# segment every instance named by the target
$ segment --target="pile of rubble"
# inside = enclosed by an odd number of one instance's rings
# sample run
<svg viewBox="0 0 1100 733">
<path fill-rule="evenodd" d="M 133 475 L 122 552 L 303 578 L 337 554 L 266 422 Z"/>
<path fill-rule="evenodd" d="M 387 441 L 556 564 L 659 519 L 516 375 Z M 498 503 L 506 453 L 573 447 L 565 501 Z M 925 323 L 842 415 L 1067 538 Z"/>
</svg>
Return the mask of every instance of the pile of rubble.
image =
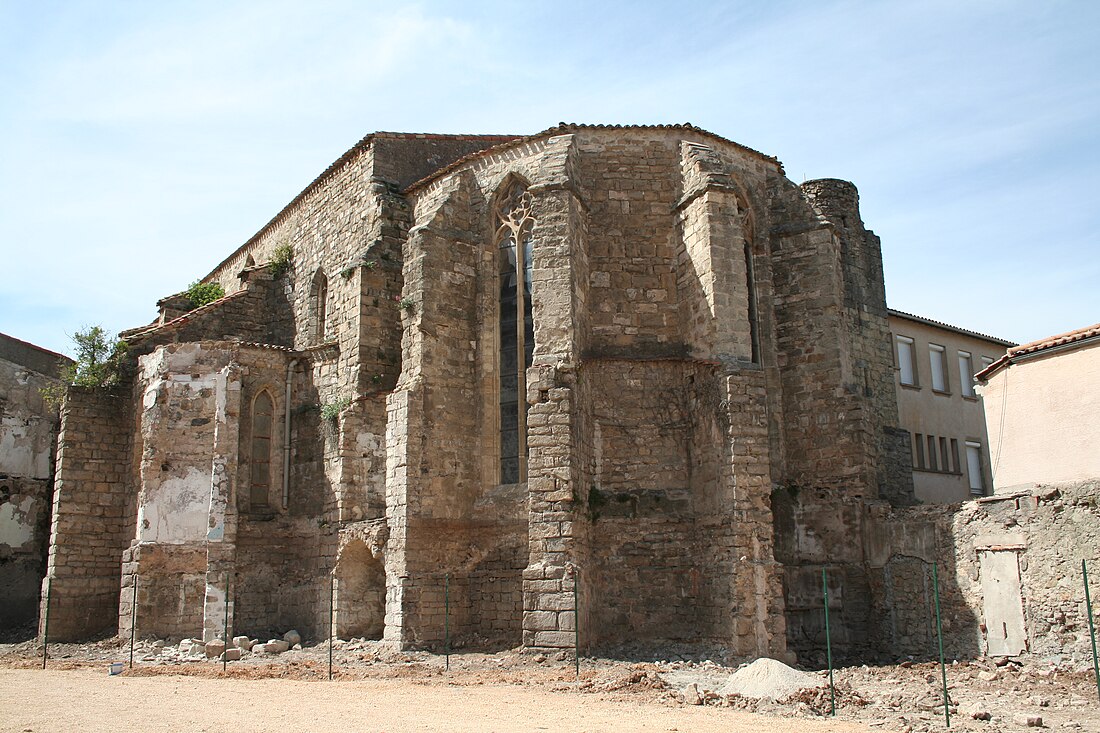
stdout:
<svg viewBox="0 0 1100 733">
<path fill-rule="evenodd" d="M 224 639 L 214 639 L 205 643 L 201 639 L 186 638 L 181 640 L 177 646 L 166 646 L 164 641 L 143 642 L 140 647 L 144 655 L 140 658 L 147 662 L 159 657 L 167 661 L 192 661 L 206 659 L 221 661 L 239 661 L 246 655 L 261 656 L 277 655 L 292 649 L 302 650 L 302 637 L 298 631 L 290 630 L 277 639 L 271 639 L 266 642 L 261 642 L 248 636 L 235 636 L 227 649 Z"/>
</svg>

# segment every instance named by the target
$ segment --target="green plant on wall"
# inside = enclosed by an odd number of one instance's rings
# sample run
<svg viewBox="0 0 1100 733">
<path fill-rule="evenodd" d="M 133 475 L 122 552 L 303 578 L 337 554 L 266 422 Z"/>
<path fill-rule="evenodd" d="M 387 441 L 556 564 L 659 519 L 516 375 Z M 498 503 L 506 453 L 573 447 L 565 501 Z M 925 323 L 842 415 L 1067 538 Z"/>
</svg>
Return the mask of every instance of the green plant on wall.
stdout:
<svg viewBox="0 0 1100 733">
<path fill-rule="evenodd" d="M 343 397 L 331 402 L 321 404 L 321 415 L 324 420 L 335 422 L 338 418 L 341 412 L 351 404 L 351 399 L 347 397 Z"/>
<path fill-rule="evenodd" d="M 192 308 L 197 308 L 219 299 L 225 296 L 224 288 L 218 283 L 214 282 L 210 283 L 206 283 L 199 281 L 195 281 L 188 288 L 186 292 L 186 296 L 190 302 Z"/>
<path fill-rule="evenodd" d="M 284 242 L 276 247 L 272 253 L 272 257 L 268 264 L 268 268 L 273 277 L 278 278 L 285 274 L 290 268 L 292 264 L 293 252 L 292 246 L 288 243 Z"/>
<path fill-rule="evenodd" d="M 97 325 L 85 327 L 71 335 L 76 357 L 72 362 L 66 361 L 61 365 L 60 376 L 64 384 L 52 385 L 41 390 L 42 397 L 50 404 L 60 405 L 68 385 L 89 388 L 108 389 L 119 385 L 124 377 L 128 347 L 125 341 L 114 339 L 108 331 Z"/>
</svg>

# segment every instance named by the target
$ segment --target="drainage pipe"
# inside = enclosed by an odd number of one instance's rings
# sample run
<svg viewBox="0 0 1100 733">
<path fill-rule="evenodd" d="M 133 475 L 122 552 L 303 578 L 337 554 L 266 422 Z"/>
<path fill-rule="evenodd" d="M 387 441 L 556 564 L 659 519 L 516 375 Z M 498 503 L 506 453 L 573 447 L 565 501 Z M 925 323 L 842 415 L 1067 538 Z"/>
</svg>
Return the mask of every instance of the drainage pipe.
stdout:
<svg viewBox="0 0 1100 733">
<path fill-rule="evenodd" d="M 283 473 L 282 478 L 282 507 L 285 511 L 288 506 L 289 493 L 291 441 L 291 405 L 293 371 L 299 359 L 292 359 L 288 364 L 287 368 L 285 388 L 284 415 Z"/>
</svg>

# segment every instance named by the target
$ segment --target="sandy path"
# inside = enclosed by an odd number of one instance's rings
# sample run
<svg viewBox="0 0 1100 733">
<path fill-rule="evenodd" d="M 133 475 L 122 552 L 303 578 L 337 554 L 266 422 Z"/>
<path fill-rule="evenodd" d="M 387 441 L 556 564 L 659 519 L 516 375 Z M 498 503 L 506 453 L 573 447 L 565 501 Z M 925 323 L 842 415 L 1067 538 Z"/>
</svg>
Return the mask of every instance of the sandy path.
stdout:
<svg viewBox="0 0 1100 733">
<path fill-rule="evenodd" d="M 544 691 L 536 688 L 501 685 L 470 687 L 426 686 L 399 680 L 323 681 L 212 679 L 170 676 L 144 677 L 111 677 L 100 671 L 53 671 L 0 669 L 0 730 L 39 733 L 50 731 L 140 731 L 144 733 L 187 731 L 344 731 L 498 731 L 552 731 L 559 733 L 590 731 L 677 731 L 738 733 L 792 731 L 803 733 L 866 733 L 874 729 L 850 723 L 767 717 L 723 708 L 661 705 L 610 700 L 602 696 Z"/>
</svg>

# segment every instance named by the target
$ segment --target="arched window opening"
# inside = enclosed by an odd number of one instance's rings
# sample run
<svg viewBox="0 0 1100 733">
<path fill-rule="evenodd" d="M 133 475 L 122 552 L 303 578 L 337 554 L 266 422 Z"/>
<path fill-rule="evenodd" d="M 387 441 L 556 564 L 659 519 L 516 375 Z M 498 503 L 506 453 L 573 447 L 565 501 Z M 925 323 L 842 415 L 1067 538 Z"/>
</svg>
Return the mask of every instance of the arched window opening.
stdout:
<svg viewBox="0 0 1100 733">
<path fill-rule="evenodd" d="M 740 213 L 745 267 L 747 303 L 747 314 L 749 321 L 750 335 L 751 363 L 756 364 L 761 364 L 757 304 L 753 255 L 752 249 L 755 236 L 755 225 L 750 207 L 747 201 L 739 195 L 737 203 Z"/>
<path fill-rule="evenodd" d="M 311 341 L 316 344 L 324 342 L 326 337 L 327 323 L 327 312 L 328 282 L 323 270 L 318 270 L 313 279 L 311 290 Z"/>
<path fill-rule="evenodd" d="M 250 503 L 253 508 L 268 508 L 271 486 L 271 448 L 273 424 L 273 401 L 268 390 L 262 390 L 253 401 L 251 422 L 250 485 Z"/>
<path fill-rule="evenodd" d="M 747 240 L 744 244 L 744 251 L 747 292 L 747 308 L 750 330 L 751 352 L 751 363 L 756 364 L 761 364 L 756 295 L 754 269 L 751 245 Z"/>
<path fill-rule="evenodd" d="M 499 198 L 496 208 L 496 243 L 499 255 L 499 332 L 500 482 L 504 484 L 526 481 L 527 467 L 526 424 L 527 420 L 526 373 L 532 362 L 534 343 L 531 290 L 532 286 L 533 220 L 531 213 L 531 197 L 520 181 L 512 181 Z"/>
</svg>

